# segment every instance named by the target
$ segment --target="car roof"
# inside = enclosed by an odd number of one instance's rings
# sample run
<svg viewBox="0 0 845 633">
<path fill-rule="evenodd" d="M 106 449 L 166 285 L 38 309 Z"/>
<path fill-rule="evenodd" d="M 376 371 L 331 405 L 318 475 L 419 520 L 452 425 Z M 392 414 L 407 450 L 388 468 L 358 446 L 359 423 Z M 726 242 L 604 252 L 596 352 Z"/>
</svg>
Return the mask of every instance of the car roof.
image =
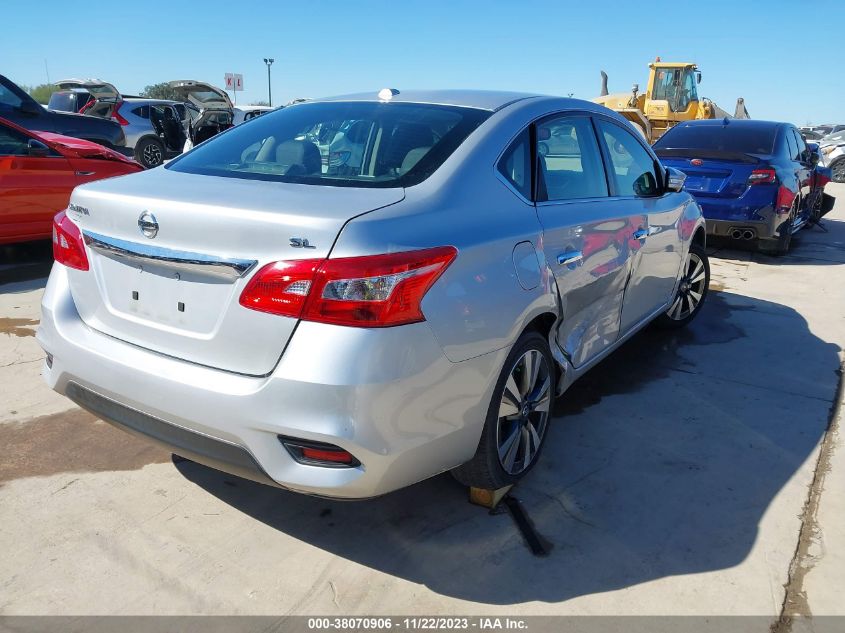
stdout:
<svg viewBox="0 0 845 633">
<path fill-rule="evenodd" d="M 496 111 L 514 102 L 542 96 L 538 94 L 506 91 L 471 90 L 401 90 L 389 99 L 390 102 L 420 103 L 459 106 Z M 307 102 L 338 101 L 367 101 L 378 102 L 383 100 L 379 98 L 379 89 L 368 92 L 343 95 L 310 100 Z"/>
<path fill-rule="evenodd" d="M 788 126 L 792 124 L 784 122 L 769 121 L 752 119 L 738 119 L 728 117 L 717 119 L 707 119 L 682 122 L 682 125 L 689 126 L 728 126 L 744 128 L 768 128 L 784 126 Z"/>
</svg>

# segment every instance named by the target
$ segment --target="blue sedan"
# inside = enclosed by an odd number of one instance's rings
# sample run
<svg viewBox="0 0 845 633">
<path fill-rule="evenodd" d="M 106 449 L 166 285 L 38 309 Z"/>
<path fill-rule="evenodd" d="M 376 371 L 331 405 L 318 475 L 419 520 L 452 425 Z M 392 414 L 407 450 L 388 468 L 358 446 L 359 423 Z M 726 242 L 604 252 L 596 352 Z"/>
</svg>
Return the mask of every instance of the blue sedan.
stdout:
<svg viewBox="0 0 845 633">
<path fill-rule="evenodd" d="M 708 234 L 740 241 L 756 241 L 760 250 L 780 255 L 788 252 L 792 236 L 807 224 L 811 217 L 810 199 L 816 155 L 808 149 L 798 130 L 791 124 L 765 121 L 726 119 L 683 122 L 665 133 L 653 146 L 664 164 L 683 171 L 687 176 L 685 187 L 699 202 L 706 220 Z"/>
</svg>

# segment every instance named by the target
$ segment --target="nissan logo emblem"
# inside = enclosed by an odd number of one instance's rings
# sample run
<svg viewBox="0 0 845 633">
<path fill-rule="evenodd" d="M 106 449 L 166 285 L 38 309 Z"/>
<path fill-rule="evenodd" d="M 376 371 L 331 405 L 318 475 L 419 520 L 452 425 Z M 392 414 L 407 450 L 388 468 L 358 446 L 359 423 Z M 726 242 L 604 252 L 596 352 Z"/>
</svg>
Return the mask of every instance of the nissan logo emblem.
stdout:
<svg viewBox="0 0 845 633">
<path fill-rule="evenodd" d="M 138 225 L 143 235 L 151 239 L 157 235 L 159 229 L 159 225 L 154 215 L 148 211 L 144 211 L 140 216 L 138 220 Z"/>
</svg>

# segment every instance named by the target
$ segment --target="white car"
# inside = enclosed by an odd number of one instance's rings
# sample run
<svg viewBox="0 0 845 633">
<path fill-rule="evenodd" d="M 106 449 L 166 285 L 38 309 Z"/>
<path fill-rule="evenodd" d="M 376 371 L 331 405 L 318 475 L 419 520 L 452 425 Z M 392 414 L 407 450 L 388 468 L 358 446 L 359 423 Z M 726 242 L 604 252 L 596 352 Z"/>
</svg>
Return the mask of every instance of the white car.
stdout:
<svg viewBox="0 0 845 633">
<path fill-rule="evenodd" d="M 233 121 L 233 125 L 238 125 L 275 109 L 277 109 L 269 106 L 249 105 L 243 106 L 235 106 L 233 109 L 234 114 Z"/>
</svg>

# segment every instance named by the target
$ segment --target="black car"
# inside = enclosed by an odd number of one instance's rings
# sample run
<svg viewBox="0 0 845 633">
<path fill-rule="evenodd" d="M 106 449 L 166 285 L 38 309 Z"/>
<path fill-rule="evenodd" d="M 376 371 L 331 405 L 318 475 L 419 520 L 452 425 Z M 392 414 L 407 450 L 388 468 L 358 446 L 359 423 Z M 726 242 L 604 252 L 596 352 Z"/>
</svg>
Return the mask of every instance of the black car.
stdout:
<svg viewBox="0 0 845 633">
<path fill-rule="evenodd" d="M 100 118 L 50 110 L 43 107 L 17 85 L 4 76 L 0 75 L 0 116 L 29 130 L 50 132 L 85 139 L 125 153 L 125 135 L 120 125 L 113 121 Z"/>
</svg>

